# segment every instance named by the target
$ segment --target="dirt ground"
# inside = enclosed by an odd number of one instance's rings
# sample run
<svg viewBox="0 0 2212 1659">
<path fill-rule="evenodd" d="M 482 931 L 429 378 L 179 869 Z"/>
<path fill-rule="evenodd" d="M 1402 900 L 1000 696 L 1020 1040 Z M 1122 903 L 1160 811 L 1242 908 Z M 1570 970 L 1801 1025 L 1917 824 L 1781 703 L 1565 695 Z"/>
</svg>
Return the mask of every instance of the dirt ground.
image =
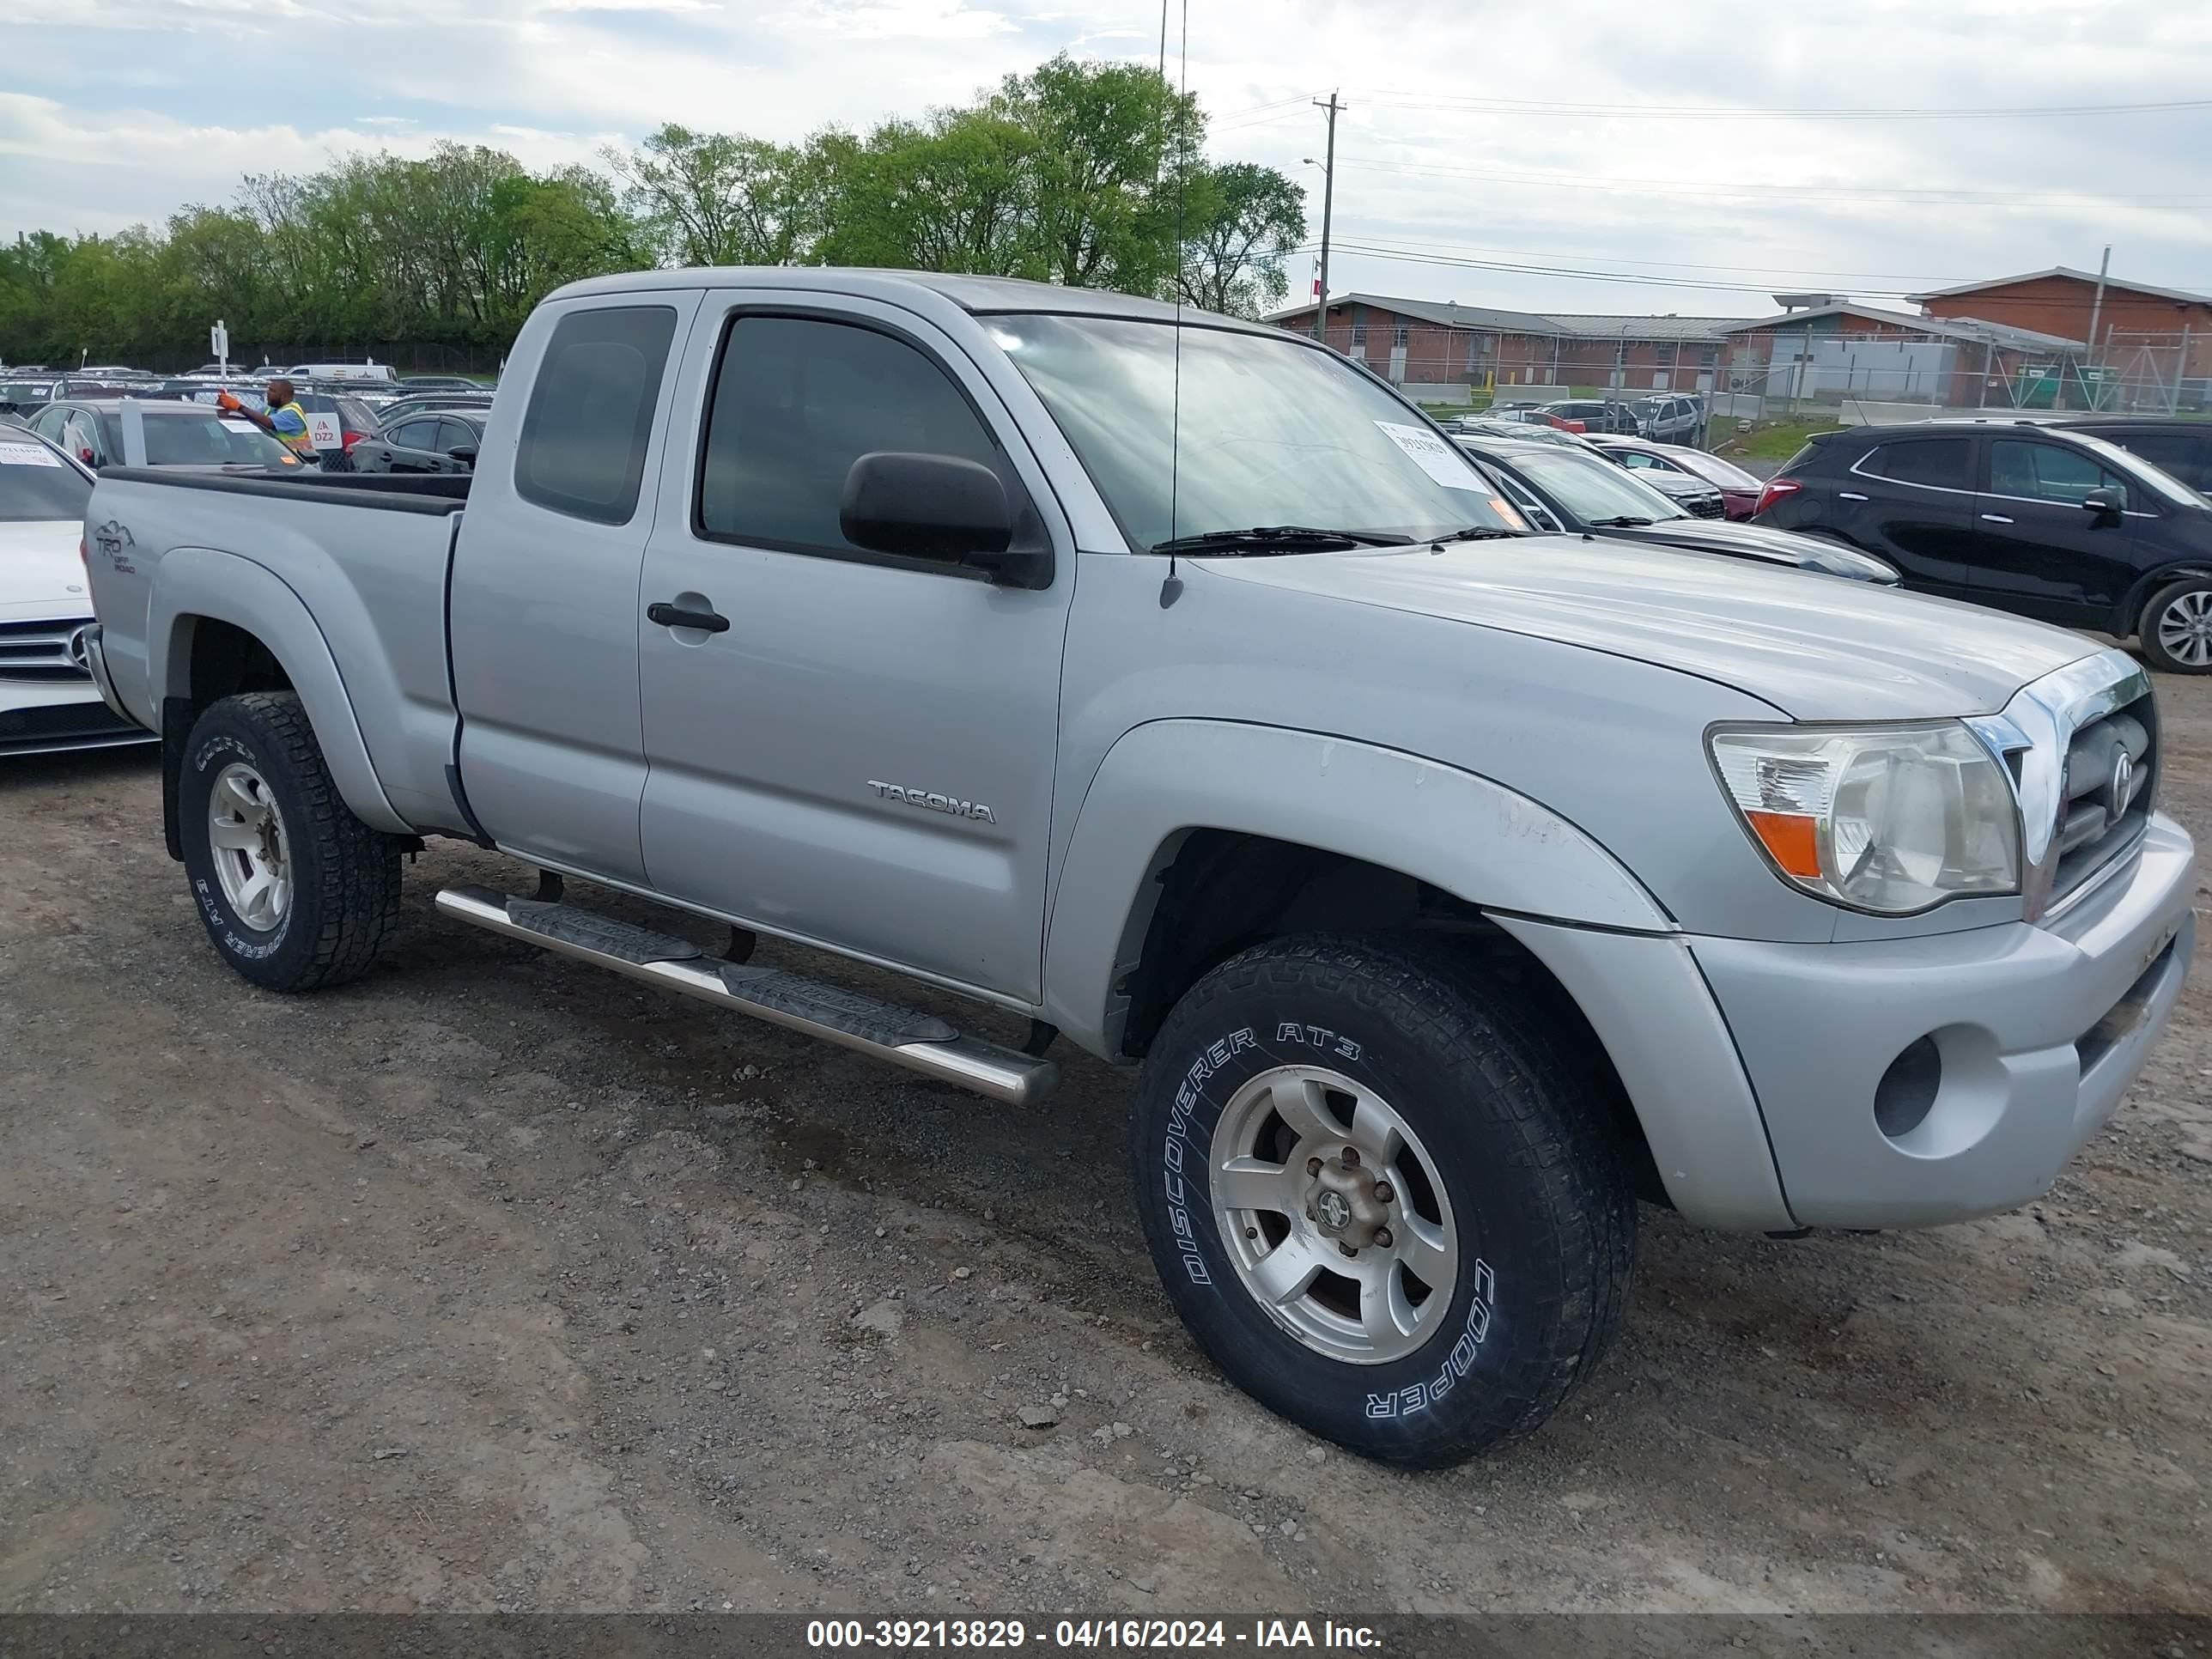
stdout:
<svg viewBox="0 0 2212 1659">
<path fill-rule="evenodd" d="M 1529 1442 L 1444 1475 L 1394 1474 L 1323 1447 L 1228 1389 L 1180 1334 L 1141 1245 L 1125 1167 L 1127 1077 L 1079 1059 L 1047 1109 L 1012 1111 L 434 918 L 428 896 L 454 879 L 525 880 L 492 855 L 439 842 L 409 872 L 405 922 L 377 971 L 346 990 L 294 1000 L 252 990 L 216 960 L 160 842 L 154 763 L 106 756 L 0 767 L 0 1609 L 821 1609 L 840 1612 L 2046 1609 L 2212 1613 L 2212 982 L 2202 973 L 2133 1097 L 2045 1201 L 2022 1212 L 1929 1232 L 1780 1242 L 1706 1234 L 1647 1208 L 1624 1338 L 1571 1407 Z M 2212 684 L 2166 680 L 2168 809 L 2212 834 Z"/>
</svg>

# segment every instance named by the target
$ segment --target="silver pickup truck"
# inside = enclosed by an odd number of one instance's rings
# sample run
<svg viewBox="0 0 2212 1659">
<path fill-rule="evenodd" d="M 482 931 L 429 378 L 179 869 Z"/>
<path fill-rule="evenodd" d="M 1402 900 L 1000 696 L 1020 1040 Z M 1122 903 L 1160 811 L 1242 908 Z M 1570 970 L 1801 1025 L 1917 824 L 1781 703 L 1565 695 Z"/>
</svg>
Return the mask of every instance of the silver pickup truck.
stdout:
<svg viewBox="0 0 2212 1659">
<path fill-rule="evenodd" d="M 107 472 L 88 510 L 95 677 L 116 708 L 163 738 L 166 832 L 217 951 L 257 985 L 302 991 L 363 972 L 401 899 L 402 854 L 435 835 L 492 846 L 539 872 L 532 894 L 453 887 L 434 900 L 447 916 L 1036 1110 L 1054 1080 L 1052 1042 L 1140 1066 L 1131 1112 L 1136 1196 L 1165 1291 L 1204 1351 L 1251 1395 L 1315 1432 L 1385 1461 L 1437 1466 L 1534 1428 L 1591 1369 L 1620 1315 L 1639 1195 L 1712 1227 L 1782 1232 L 1940 1224 L 2033 1199 L 2116 1109 L 2178 998 L 2192 945 L 2192 844 L 2154 805 L 2161 758 L 2152 685 L 2136 661 L 2070 632 L 1820 575 L 1583 537 L 1533 535 L 1437 429 L 1376 378 L 1304 338 L 1127 298 L 1006 281 L 861 270 L 653 271 L 561 289 L 521 331 L 472 478 L 260 480 Z M 1027 1042 L 991 1043 L 927 1013 L 750 958 L 762 933 L 884 969 L 1030 1021 Z M 722 954 L 570 903 L 568 876 L 727 924 Z"/>
</svg>

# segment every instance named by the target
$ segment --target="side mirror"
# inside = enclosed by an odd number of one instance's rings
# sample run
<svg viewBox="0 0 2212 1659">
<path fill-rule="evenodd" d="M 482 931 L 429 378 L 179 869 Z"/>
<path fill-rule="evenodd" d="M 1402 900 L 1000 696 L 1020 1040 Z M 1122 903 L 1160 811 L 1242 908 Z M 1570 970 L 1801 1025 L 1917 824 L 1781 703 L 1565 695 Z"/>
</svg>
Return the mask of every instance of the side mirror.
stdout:
<svg viewBox="0 0 2212 1659">
<path fill-rule="evenodd" d="M 1012 514 L 1004 486 L 993 471 L 971 460 L 941 454 L 878 451 L 860 456 L 848 471 L 841 501 L 840 529 L 852 544 L 882 553 L 970 565 L 990 571 L 995 579 L 1025 586 L 1042 586 L 1049 580 L 1049 558 L 1039 552 L 1012 553 Z"/>
<path fill-rule="evenodd" d="M 2117 518 L 2126 511 L 2127 494 L 2124 486 L 2114 486 L 2094 490 L 2084 496 L 2081 504 L 2083 509 L 2100 518 Z"/>
<path fill-rule="evenodd" d="M 479 452 L 476 446 L 456 446 L 446 453 L 453 459 L 472 467 Z"/>
</svg>

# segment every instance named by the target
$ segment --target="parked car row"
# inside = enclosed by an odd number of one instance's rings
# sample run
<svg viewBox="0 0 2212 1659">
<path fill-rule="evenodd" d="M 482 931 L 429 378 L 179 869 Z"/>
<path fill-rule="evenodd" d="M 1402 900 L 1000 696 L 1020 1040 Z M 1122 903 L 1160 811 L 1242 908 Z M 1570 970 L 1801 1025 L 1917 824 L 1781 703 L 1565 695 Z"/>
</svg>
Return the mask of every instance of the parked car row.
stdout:
<svg viewBox="0 0 2212 1659">
<path fill-rule="evenodd" d="M 2073 421 L 1971 420 L 1931 422 L 1819 433 L 1765 484 L 1756 511 L 1758 522 L 1820 537 L 1879 556 L 1897 566 L 1907 587 L 2138 641 L 2153 665 L 2174 672 L 2212 673 L 2212 502 L 2162 462 L 2204 479 L 2212 467 L 2212 431 L 2189 422 L 2130 422 L 2106 416 Z"/>
</svg>

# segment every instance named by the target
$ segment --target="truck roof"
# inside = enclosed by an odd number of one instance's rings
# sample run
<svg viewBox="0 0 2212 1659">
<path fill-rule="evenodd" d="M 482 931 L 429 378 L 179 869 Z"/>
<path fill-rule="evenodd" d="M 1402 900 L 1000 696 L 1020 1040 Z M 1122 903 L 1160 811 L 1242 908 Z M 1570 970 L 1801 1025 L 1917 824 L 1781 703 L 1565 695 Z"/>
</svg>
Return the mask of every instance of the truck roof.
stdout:
<svg viewBox="0 0 2212 1659">
<path fill-rule="evenodd" d="M 606 294 L 689 288 L 761 287 L 889 298 L 902 290 L 927 289 L 974 314 L 1059 313 L 1165 322 L 1181 320 L 1272 336 L 1286 331 L 1261 323 L 1103 289 L 1076 288 L 1018 278 L 887 269 L 883 268 L 809 267 L 700 267 L 645 270 L 588 279 L 560 288 L 548 299 L 567 299 Z"/>
</svg>

